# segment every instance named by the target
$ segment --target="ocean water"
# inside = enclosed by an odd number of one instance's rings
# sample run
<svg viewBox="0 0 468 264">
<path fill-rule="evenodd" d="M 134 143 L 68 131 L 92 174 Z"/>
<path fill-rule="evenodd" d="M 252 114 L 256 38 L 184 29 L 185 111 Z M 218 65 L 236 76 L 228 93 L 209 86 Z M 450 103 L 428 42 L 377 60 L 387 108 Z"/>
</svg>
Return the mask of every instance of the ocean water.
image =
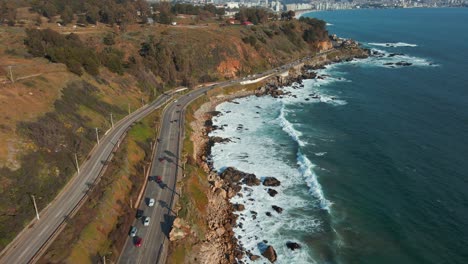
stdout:
<svg viewBox="0 0 468 264">
<path fill-rule="evenodd" d="M 360 10 L 311 13 L 306 15 L 327 20 L 330 33 L 352 38 L 383 55 L 362 60 L 332 65 L 318 72 L 324 79 L 305 80 L 303 89 L 297 85 L 285 88 L 298 98 L 249 97 L 235 100 L 238 104 L 227 102 L 216 107 L 222 114 L 214 119 L 214 125 L 224 125 L 222 130 L 213 131 L 212 135 L 229 138 L 233 141 L 215 145 L 212 150 L 213 166 L 220 171 L 229 166 L 263 177 L 273 176 L 282 182 L 275 197 L 269 196 L 264 185 L 242 189 L 242 197 L 234 197 L 231 202 L 244 204 L 247 209 L 241 212 L 235 232 L 244 248 L 259 256 L 265 245 L 273 245 L 278 255 L 278 263 L 468 263 L 468 23 L 468 9 L 394 9 L 390 10 Z M 285 246 L 289 240 L 301 244 L 301 249 L 292 251 Z M 274 212 L 272 204 L 284 208 L 282 213 Z M 401 61 L 411 63 L 409 67 L 394 64 Z"/>
</svg>

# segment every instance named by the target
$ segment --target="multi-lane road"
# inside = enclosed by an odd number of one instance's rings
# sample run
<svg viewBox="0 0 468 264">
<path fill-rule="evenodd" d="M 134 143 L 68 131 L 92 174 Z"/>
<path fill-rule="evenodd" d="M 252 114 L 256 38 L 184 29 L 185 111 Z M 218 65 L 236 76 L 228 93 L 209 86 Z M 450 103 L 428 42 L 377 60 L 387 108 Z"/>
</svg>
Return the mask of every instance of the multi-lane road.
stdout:
<svg viewBox="0 0 468 264">
<path fill-rule="evenodd" d="M 142 219 L 136 219 L 134 223 L 138 230 L 137 237 L 141 237 L 143 240 L 141 247 L 134 246 L 135 238 L 129 237 L 125 244 L 119 263 L 164 263 L 165 254 L 161 254 L 167 250 L 167 242 L 168 236 L 174 216 L 171 210 L 173 206 L 174 200 L 178 194 L 175 189 L 177 178 L 182 172 L 181 164 L 179 157 L 181 150 L 183 131 L 184 110 L 187 104 L 195 98 L 201 95 L 213 87 L 204 87 L 182 96 L 168 105 L 163 114 L 160 133 L 150 172 L 150 177 L 160 176 L 163 182 L 150 181 L 147 186 L 144 197 L 139 208 L 144 211 L 144 216 L 150 216 L 150 226 L 143 226 Z M 156 202 L 152 208 L 148 206 L 148 198 L 153 198 Z"/>
</svg>

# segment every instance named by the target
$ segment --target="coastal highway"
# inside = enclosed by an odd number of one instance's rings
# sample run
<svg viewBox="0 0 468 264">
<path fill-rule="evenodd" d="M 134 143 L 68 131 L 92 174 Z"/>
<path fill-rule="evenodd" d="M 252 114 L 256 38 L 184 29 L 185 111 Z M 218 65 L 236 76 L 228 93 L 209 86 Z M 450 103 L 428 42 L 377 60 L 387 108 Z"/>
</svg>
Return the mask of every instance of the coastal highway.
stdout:
<svg viewBox="0 0 468 264">
<path fill-rule="evenodd" d="M 144 197 L 139 208 L 144 211 L 144 216 L 150 216 L 150 226 L 143 226 L 142 219 L 136 219 L 133 225 L 138 228 L 137 237 L 144 239 L 140 248 L 134 245 L 136 238 L 128 237 L 118 263 L 165 263 L 165 259 L 168 243 L 168 237 L 175 215 L 171 212 L 173 205 L 175 196 L 179 195 L 175 190 L 177 178 L 182 172 L 179 156 L 181 151 L 183 139 L 183 127 L 185 107 L 192 101 L 214 87 L 212 86 L 200 88 L 182 96 L 168 105 L 163 114 L 159 139 L 153 159 L 149 176 L 161 176 L 163 182 L 150 181 L 147 186 Z M 147 204 L 149 198 L 155 199 L 155 205 L 151 208 Z M 215 86 L 225 86 L 231 82 L 226 82 Z"/>
<path fill-rule="evenodd" d="M 172 209 L 174 203 L 174 199 L 179 195 L 176 191 L 176 182 L 183 172 L 180 162 L 180 156 L 183 140 L 183 129 L 185 113 L 185 108 L 194 100 L 209 90 L 219 87 L 223 87 L 239 83 L 248 80 L 258 80 L 273 74 L 284 72 L 310 58 L 310 56 L 284 65 L 247 78 L 241 78 L 234 80 L 219 83 L 209 86 L 200 88 L 192 91 L 171 102 L 167 107 L 163 113 L 158 143 L 153 157 L 149 177 L 161 176 L 162 180 L 160 184 L 154 181 L 149 181 L 139 208 L 143 213 L 142 219 L 135 219 L 133 225 L 138 229 L 136 237 L 132 237 L 128 236 L 118 262 L 122 264 L 145 263 L 166 263 L 169 234 L 175 215 Z M 149 226 L 143 226 L 143 219 L 148 216 L 151 220 Z M 155 206 L 149 207 L 147 203 L 149 198 L 155 199 Z M 142 238 L 142 243 L 140 247 L 135 246 L 136 238 Z M 323 55 L 331 51 L 326 51 L 316 55 Z M 127 227 L 130 233 L 130 227 Z"/>
<path fill-rule="evenodd" d="M 79 205 L 81 200 L 85 198 L 90 184 L 95 182 L 114 148 L 128 128 L 136 121 L 144 117 L 156 109 L 163 105 L 166 100 L 170 98 L 171 94 L 166 94 L 151 103 L 144 106 L 127 116 L 115 124 L 113 128 L 102 138 L 99 145 L 95 146 L 88 158 L 82 165 L 79 172 L 72 178 L 53 201 L 44 209 L 40 213 L 40 220 L 34 219 L 2 252 L 0 258 L 0 263 L 35 263 L 56 233 L 60 231 L 59 229 L 69 216 Z"/>
</svg>

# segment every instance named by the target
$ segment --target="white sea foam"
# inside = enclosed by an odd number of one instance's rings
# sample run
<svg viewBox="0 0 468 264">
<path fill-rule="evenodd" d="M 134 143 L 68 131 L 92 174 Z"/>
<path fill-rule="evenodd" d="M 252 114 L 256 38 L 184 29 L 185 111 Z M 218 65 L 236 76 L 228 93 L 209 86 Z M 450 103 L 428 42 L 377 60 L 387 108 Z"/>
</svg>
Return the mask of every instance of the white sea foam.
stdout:
<svg viewBox="0 0 468 264">
<path fill-rule="evenodd" d="M 322 188 L 317 179 L 317 175 L 313 171 L 314 166 L 310 160 L 303 154 L 299 150 L 297 154 L 298 158 L 298 164 L 300 168 L 302 174 L 307 184 L 310 189 L 310 193 L 316 198 L 317 198 L 319 202 L 320 208 L 330 211 L 330 206 L 331 208 L 332 203 L 325 198 L 323 192 Z"/>
<path fill-rule="evenodd" d="M 435 67 L 440 65 L 434 63 L 427 59 L 414 56 L 408 55 L 401 53 L 391 53 L 384 50 L 376 49 L 372 49 L 371 51 L 374 55 L 366 59 L 354 60 L 348 63 L 358 64 L 377 67 L 394 68 L 415 67 Z M 398 63 L 409 63 L 412 65 L 398 65 Z"/>
<path fill-rule="evenodd" d="M 264 97 L 249 97 L 235 100 L 241 104 L 225 103 L 220 105 L 215 109 L 225 114 L 213 118 L 213 123 L 218 126 L 229 124 L 222 130 L 215 130 L 209 135 L 235 139 L 231 142 L 220 144 L 215 144 L 212 150 L 213 167 L 219 171 L 228 166 L 232 166 L 242 171 L 256 174 L 260 178 L 272 176 L 281 181 L 281 185 L 273 188 L 279 193 L 274 197 L 270 196 L 263 185 L 248 187 L 252 190 L 241 189 L 242 197 L 236 196 L 232 198 L 230 202 L 244 204 L 246 210 L 239 212 L 238 225 L 234 230 L 236 236 L 240 236 L 239 241 L 246 250 L 250 250 L 254 255 L 261 255 L 258 244 L 265 240 L 274 247 L 278 255 L 278 263 L 314 263 L 312 251 L 305 241 L 301 241 L 299 237 L 290 237 L 291 232 L 303 231 L 309 234 L 323 231 L 323 220 L 309 213 L 301 215 L 304 210 L 311 212 L 321 210 L 323 193 L 321 190 L 316 190 L 321 186 L 311 177 L 316 177 L 310 170 L 309 163 L 301 166 L 296 150 L 306 143 L 301 138 L 302 134 L 298 130 L 301 124 L 289 122 L 293 113 L 288 112 L 284 105 L 295 102 L 285 98 L 279 99 L 266 96 Z M 295 241 L 300 243 L 303 248 L 298 251 L 292 251 L 285 246 L 286 241 Z M 273 204 L 283 208 L 283 213 L 278 213 L 272 209 Z M 307 83 L 304 88 L 294 91 L 299 94 L 311 88 Z M 243 263 L 252 263 L 246 256 Z M 291 144 L 291 137 L 298 144 Z M 257 115 L 262 119 L 250 118 Z"/>
<path fill-rule="evenodd" d="M 377 43 L 371 42 L 373 43 L 368 43 L 368 45 L 384 47 L 416 47 L 419 45 L 415 44 L 412 44 L 403 42 L 389 43 Z"/>
<path fill-rule="evenodd" d="M 328 153 L 326 152 L 316 152 L 318 153 L 313 153 L 317 156 L 323 156 Z"/>
<path fill-rule="evenodd" d="M 302 133 L 294 129 L 293 125 L 286 119 L 285 114 L 285 106 L 286 105 L 282 104 L 278 118 L 278 119 L 283 130 L 284 131 L 289 135 L 292 136 L 290 137 L 300 145 L 298 146 L 304 146 L 305 144 L 304 142 L 300 140 L 300 135 L 301 137 Z"/>
</svg>

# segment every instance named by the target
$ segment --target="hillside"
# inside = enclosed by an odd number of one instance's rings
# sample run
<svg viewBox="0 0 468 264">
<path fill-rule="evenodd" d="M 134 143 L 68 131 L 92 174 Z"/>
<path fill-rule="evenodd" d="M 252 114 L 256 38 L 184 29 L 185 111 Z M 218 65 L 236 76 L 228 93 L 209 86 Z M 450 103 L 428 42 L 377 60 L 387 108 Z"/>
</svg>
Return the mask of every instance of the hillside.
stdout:
<svg viewBox="0 0 468 264">
<path fill-rule="evenodd" d="M 272 21 L 253 26 L 229 25 L 213 20 L 196 23 L 180 21 L 177 26 L 136 24 L 127 25 L 124 32 L 121 28 L 100 23 L 83 27 L 61 26 L 41 18 L 43 23 L 38 28 L 25 12 L 23 22 L 14 26 L 0 25 L 0 32 L 0 126 L 0 250 L 35 216 L 29 195 L 35 195 L 40 209 L 47 205 L 75 172 L 74 155 L 82 162 L 95 144 L 95 127 L 103 134 L 110 126 L 110 115 L 113 114 L 114 122 L 126 115 L 129 108 L 133 110 L 170 88 L 182 85 L 192 87 L 202 83 L 248 75 L 330 47 L 324 24 L 316 21 Z"/>
</svg>

